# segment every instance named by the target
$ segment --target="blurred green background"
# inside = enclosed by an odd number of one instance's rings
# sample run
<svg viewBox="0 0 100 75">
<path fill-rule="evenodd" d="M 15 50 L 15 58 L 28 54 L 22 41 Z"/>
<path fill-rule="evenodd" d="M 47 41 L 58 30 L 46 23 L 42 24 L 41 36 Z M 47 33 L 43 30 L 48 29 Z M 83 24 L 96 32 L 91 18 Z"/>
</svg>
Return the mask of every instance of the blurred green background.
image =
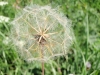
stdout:
<svg viewBox="0 0 100 75">
<path fill-rule="evenodd" d="M 62 13 L 63 12 L 72 22 L 72 26 L 75 37 L 74 35 L 73 39 L 74 37 L 74 42 L 72 46 L 69 51 L 68 55 L 65 57 L 60 57 L 54 60 L 52 60 L 48 63 L 45 63 L 45 75 L 71 75 L 69 74 L 78 75 L 100 75 L 100 0 L 0 0 L 1 1 L 7 1 L 8 3 L 7 5 L 1 6 L 0 7 L 0 16 L 5 16 L 10 18 L 9 22 L 0 22 L 0 75 L 41 75 L 41 63 L 37 62 L 30 63 L 30 64 L 25 62 L 23 59 L 21 59 L 16 51 L 14 46 L 10 43 L 10 39 L 8 37 L 10 33 L 10 26 L 11 28 L 10 22 L 14 19 L 15 15 L 19 10 L 19 6 L 21 8 L 23 8 L 28 5 L 33 4 L 45 5 L 50 4 L 54 7 L 55 7 L 59 6 Z"/>
</svg>

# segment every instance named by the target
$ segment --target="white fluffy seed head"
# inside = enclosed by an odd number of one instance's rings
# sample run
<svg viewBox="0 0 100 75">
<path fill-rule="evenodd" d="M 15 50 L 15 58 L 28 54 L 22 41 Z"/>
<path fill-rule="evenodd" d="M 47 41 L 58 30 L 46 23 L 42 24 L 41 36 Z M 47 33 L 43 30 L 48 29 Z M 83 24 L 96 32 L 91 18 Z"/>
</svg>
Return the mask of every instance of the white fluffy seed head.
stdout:
<svg viewBox="0 0 100 75">
<path fill-rule="evenodd" d="M 56 9 L 50 8 L 52 7 L 48 5 L 46 6 L 32 5 L 24 8 L 15 18 L 12 22 L 11 36 L 13 41 L 13 42 L 17 48 L 18 51 L 23 58 L 27 61 L 32 61 L 36 60 L 41 61 L 46 61 L 55 56 L 58 56 L 66 54 L 72 42 L 72 35 L 71 28 L 71 24 L 70 20 L 67 19 L 66 16 L 65 16 L 55 8 Z"/>
</svg>

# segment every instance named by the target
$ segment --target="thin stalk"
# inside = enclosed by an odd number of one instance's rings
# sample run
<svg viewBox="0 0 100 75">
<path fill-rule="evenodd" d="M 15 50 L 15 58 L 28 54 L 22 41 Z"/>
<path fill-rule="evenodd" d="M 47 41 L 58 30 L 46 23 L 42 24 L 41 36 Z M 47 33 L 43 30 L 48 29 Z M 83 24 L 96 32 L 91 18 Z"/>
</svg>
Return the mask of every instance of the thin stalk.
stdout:
<svg viewBox="0 0 100 75">
<path fill-rule="evenodd" d="M 44 75 L 44 61 L 42 61 L 42 75 Z M 41 50 L 42 60 L 43 58 L 43 47 L 41 45 Z"/>
<path fill-rule="evenodd" d="M 44 75 L 44 62 L 42 62 L 42 75 Z"/>
</svg>

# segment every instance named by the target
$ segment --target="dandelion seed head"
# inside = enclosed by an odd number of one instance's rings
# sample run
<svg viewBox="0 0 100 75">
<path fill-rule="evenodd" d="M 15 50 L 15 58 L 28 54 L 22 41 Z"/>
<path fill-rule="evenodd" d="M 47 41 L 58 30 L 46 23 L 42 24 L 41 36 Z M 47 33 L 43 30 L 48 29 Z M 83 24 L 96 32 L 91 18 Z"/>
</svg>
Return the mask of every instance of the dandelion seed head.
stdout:
<svg viewBox="0 0 100 75">
<path fill-rule="evenodd" d="M 12 40 L 15 45 L 19 49 L 17 49 L 23 58 L 27 61 L 32 61 L 36 60 L 41 61 L 46 61 L 56 56 L 60 56 L 66 54 L 67 52 L 67 51 L 71 45 L 72 41 L 72 39 L 71 24 L 70 20 L 59 11 L 58 10 L 57 8 L 52 8 L 52 7 L 48 5 L 46 6 L 33 5 L 29 6 L 26 6 L 15 18 L 12 22 L 11 35 Z"/>
<path fill-rule="evenodd" d="M 91 69 L 91 64 L 88 60 L 85 64 L 85 65 L 87 69 L 87 70 Z"/>
</svg>

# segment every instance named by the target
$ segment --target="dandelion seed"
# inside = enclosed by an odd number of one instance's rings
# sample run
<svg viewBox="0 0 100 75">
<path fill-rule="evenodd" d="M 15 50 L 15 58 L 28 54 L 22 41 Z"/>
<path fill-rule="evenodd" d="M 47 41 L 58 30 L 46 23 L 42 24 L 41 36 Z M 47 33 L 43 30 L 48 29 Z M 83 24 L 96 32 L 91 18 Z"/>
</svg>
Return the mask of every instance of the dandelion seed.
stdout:
<svg viewBox="0 0 100 75">
<path fill-rule="evenodd" d="M 50 7 L 52 6 L 47 5 L 47 6 L 32 5 L 30 6 L 26 6 L 15 18 L 12 22 L 11 37 L 13 41 L 13 42 L 18 48 L 20 54 L 24 57 L 26 61 L 35 61 L 33 60 L 42 61 L 46 61 L 56 56 L 60 56 L 66 54 L 72 42 L 72 38 L 71 25 L 70 20 L 67 19 L 64 15 L 59 12 L 57 8 L 54 9 Z M 22 43 L 18 42 L 20 41 L 24 41 Z"/>
</svg>

